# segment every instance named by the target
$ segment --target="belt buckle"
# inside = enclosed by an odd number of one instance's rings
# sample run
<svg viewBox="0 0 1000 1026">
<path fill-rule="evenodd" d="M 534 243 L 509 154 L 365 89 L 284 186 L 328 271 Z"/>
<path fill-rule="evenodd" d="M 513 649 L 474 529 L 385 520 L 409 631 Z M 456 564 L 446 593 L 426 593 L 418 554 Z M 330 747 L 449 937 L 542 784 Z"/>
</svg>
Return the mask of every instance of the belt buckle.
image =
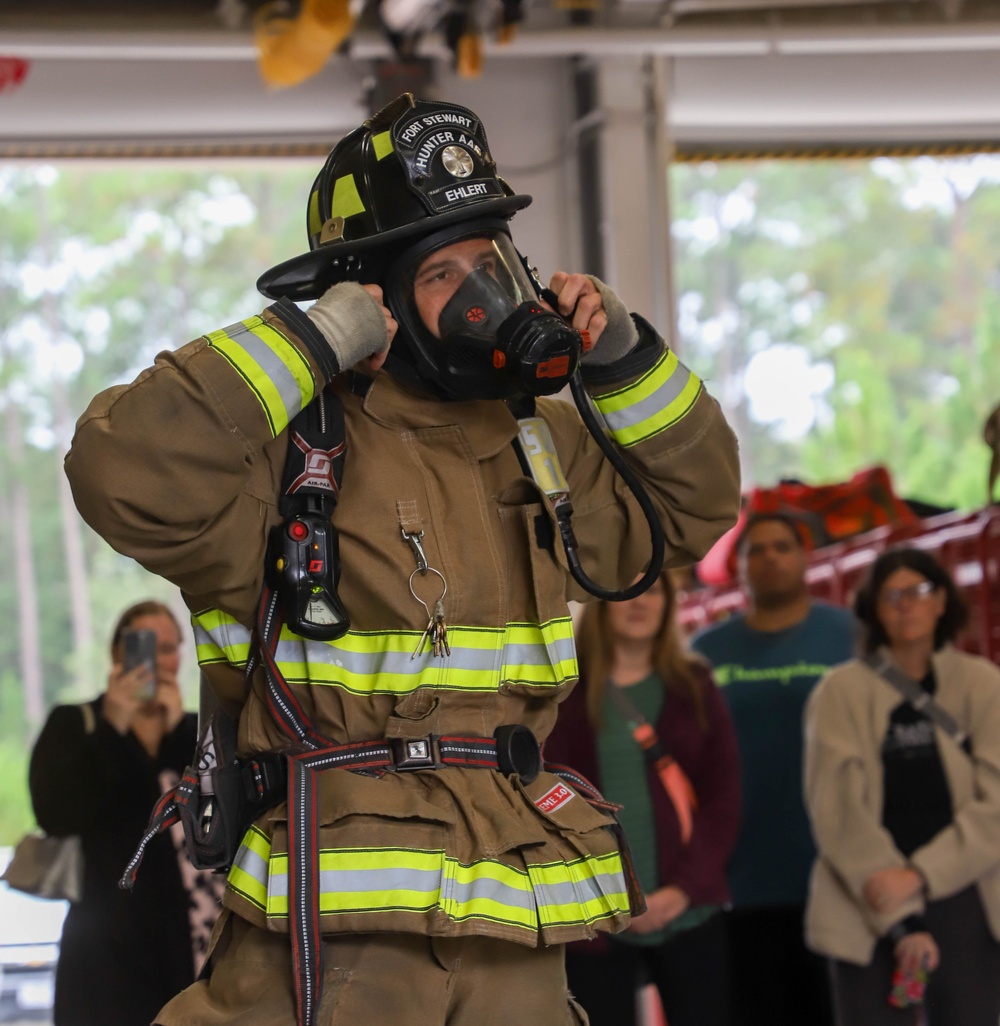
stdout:
<svg viewBox="0 0 1000 1026">
<path fill-rule="evenodd" d="M 420 769 L 437 768 L 438 762 L 434 735 L 428 735 L 422 738 L 393 738 L 387 739 L 393 757 L 394 769 L 398 771 L 408 771 Z"/>
<path fill-rule="evenodd" d="M 252 806 L 256 807 L 283 796 L 287 793 L 287 775 L 282 761 L 272 756 L 257 755 L 244 762 L 240 770 L 241 781 L 245 798 Z"/>
</svg>

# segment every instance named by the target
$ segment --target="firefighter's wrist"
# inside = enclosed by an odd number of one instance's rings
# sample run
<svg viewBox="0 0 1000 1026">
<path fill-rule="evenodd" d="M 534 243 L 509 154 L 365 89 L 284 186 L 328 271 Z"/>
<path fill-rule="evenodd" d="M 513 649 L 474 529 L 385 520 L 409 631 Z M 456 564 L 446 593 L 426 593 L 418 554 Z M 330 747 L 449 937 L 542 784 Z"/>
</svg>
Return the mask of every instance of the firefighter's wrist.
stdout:
<svg viewBox="0 0 1000 1026">
<path fill-rule="evenodd" d="M 583 356 L 583 362 L 588 365 L 603 365 L 612 363 L 629 354 L 639 342 L 639 334 L 631 315 L 620 298 L 611 288 L 594 276 L 588 275 L 589 279 L 600 294 L 605 314 L 607 318 L 607 324 L 594 348 Z"/>
<path fill-rule="evenodd" d="M 369 293 L 357 282 L 343 282 L 332 286 L 305 314 L 323 336 L 336 358 L 339 370 L 345 370 L 364 358 L 384 350 L 389 342 L 385 317 L 379 305 Z"/>
</svg>

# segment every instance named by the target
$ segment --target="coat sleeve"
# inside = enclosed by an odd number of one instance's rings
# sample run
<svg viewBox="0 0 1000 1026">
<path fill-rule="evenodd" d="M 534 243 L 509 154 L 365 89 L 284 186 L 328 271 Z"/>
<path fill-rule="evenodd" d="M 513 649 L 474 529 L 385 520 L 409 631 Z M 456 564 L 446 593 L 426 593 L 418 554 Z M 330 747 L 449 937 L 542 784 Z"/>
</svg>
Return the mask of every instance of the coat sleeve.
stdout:
<svg viewBox="0 0 1000 1026">
<path fill-rule="evenodd" d="M 906 867 L 907 861 L 875 813 L 861 748 L 863 734 L 858 718 L 863 713 L 851 699 L 851 663 L 826 674 L 810 695 L 805 712 L 804 787 L 806 805 L 820 857 L 827 862 L 878 935 L 884 934 L 894 922 L 911 913 L 922 911 L 923 901 L 913 898 L 889 916 L 879 916 L 871 910 L 863 896 L 865 884 L 873 872 L 892 867 Z"/>
<path fill-rule="evenodd" d="M 310 350 L 271 310 L 262 315 L 212 333 L 173 352 L 165 352 L 130 385 L 115 387 L 97 395 L 80 419 L 64 465 L 77 507 L 88 524 L 115 548 L 179 587 L 193 610 L 218 607 L 246 624 L 253 619 L 252 605 L 260 590 L 268 526 L 277 521 L 274 459 L 282 447 L 269 445 L 327 382 Z"/>
<path fill-rule="evenodd" d="M 635 318 L 641 330 L 638 352 L 585 378 L 587 390 L 624 459 L 648 491 L 666 538 L 666 565 L 686 565 L 701 558 L 716 540 L 737 521 L 740 498 L 738 444 L 718 405 L 695 374 L 689 371 L 641 318 Z M 650 560 L 650 542 L 648 522 L 634 497 L 568 404 L 556 402 L 545 407 L 546 419 L 550 419 L 571 489 L 574 528 L 583 569 L 601 586 L 619 588 L 627 586 Z M 569 598 L 585 602 L 590 596 L 570 582 Z"/>
<path fill-rule="evenodd" d="M 925 877 L 929 898 L 934 899 L 948 897 L 974 882 L 1000 863 L 1000 670 L 984 661 L 976 660 L 976 667 L 982 667 L 983 677 L 978 679 L 969 704 L 969 715 L 973 788 L 973 799 L 957 809 L 950 825 L 936 835 L 929 843 L 912 853 L 910 861 Z M 941 744 L 952 744 L 950 740 L 942 739 Z"/>
<path fill-rule="evenodd" d="M 682 849 L 665 884 L 673 884 L 684 890 L 693 905 L 714 904 L 719 901 L 719 882 L 725 880 L 726 867 L 739 831 L 741 800 L 739 754 L 734 730 L 728 709 L 715 684 L 707 674 L 703 689 L 708 728 L 697 776 L 691 778 L 698 804 L 689 841 Z"/>
</svg>

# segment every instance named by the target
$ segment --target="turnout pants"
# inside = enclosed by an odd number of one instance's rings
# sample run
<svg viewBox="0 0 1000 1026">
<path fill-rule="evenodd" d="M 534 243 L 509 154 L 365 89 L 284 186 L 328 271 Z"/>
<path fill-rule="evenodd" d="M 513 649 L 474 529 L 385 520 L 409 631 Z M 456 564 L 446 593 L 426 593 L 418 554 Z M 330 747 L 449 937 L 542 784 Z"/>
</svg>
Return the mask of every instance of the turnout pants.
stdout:
<svg viewBox="0 0 1000 1026">
<path fill-rule="evenodd" d="M 563 946 L 530 948 L 497 939 L 475 936 L 448 938 L 387 934 L 347 934 L 324 938 L 322 995 L 317 1018 L 319 1026 L 505 1026 L 521 1023 L 543 1026 L 588 1026 L 585 1014 L 568 995 Z M 216 928 L 210 974 L 170 1001 L 156 1017 L 157 1026 L 271 1026 L 295 1023 L 290 944 L 287 936 L 262 930 L 225 910 Z"/>
</svg>

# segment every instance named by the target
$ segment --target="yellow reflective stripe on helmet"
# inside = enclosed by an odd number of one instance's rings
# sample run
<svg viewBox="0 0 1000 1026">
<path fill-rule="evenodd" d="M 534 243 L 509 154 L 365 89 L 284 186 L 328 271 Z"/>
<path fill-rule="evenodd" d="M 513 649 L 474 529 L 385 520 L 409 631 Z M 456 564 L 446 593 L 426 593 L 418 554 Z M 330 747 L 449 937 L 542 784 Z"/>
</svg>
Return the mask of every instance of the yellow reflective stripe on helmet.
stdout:
<svg viewBox="0 0 1000 1026">
<path fill-rule="evenodd" d="M 193 615 L 192 622 L 199 665 L 223 662 L 227 662 L 236 666 L 245 666 L 249 656 L 251 637 L 250 631 L 232 617 L 216 609 L 212 609 Z"/>
<path fill-rule="evenodd" d="M 390 130 L 372 135 L 371 140 L 372 144 L 377 160 L 380 160 L 394 151 Z"/>
<path fill-rule="evenodd" d="M 269 838 L 256 827 L 252 826 L 244 836 L 228 875 L 227 885 L 263 911 L 267 909 L 267 895 L 268 863 L 271 847 Z"/>
<path fill-rule="evenodd" d="M 635 383 L 610 393 L 594 397 L 594 403 L 600 411 L 618 444 L 628 447 L 651 437 L 683 418 L 694 404 L 702 388 L 702 381 L 679 361 L 672 351 L 666 350 L 655 365 Z"/>
<path fill-rule="evenodd" d="M 343 638 L 328 642 L 306 640 L 283 625 L 274 656 L 285 679 L 291 683 L 336 686 L 358 695 L 386 694 L 405 695 L 421 687 L 482 692 L 494 691 L 504 682 L 547 688 L 557 687 L 578 675 L 573 623 L 569 617 L 555 619 L 544 624 L 512 623 L 503 628 L 479 628 L 457 625 L 449 626 L 448 635 L 451 654 L 442 658 L 434 657 L 428 644 L 412 659 L 421 631 L 380 632 L 349 631 Z M 199 663 L 203 665 L 225 660 L 239 667 L 247 664 L 251 639 L 250 631 L 231 617 L 214 609 L 193 616 Z"/>
<path fill-rule="evenodd" d="M 589 923 L 629 912 L 629 902 L 619 853 L 585 857 L 568 862 L 551 862 L 522 869 L 488 858 L 465 864 L 439 850 L 380 847 L 370 848 L 322 849 L 319 854 L 320 913 L 325 916 L 402 911 L 423 914 L 442 912 L 457 922 L 482 921 L 512 925 L 535 933 L 538 928 Z M 229 877 L 229 885 L 275 920 L 289 917 L 288 854 L 270 851 L 267 840 L 253 827 L 242 844 Z"/>
<path fill-rule="evenodd" d="M 309 198 L 307 215 L 308 229 L 309 235 L 319 237 L 323 224 L 323 220 L 320 213 L 319 204 L 319 189 L 314 189 Z"/>
<path fill-rule="evenodd" d="M 358 213 L 363 213 L 366 209 L 357 188 L 353 174 L 348 174 L 335 181 L 331 207 L 331 217 L 341 217 L 346 218 Z"/>
<path fill-rule="evenodd" d="M 590 923 L 620 914 L 627 914 L 629 910 L 629 898 L 620 853 L 613 852 L 603 856 L 589 856 L 570 862 L 553 862 L 527 866 L 537 901 L 540 924 L 545 927 Z"/>
<path fill-rule="evenodd" d="M 277 436 L 303 407 L 315 396 L 316 383 L 306 357 L 280 331 L 257 316 L 205 335 L 212 347 L 230 363 L 254 392 L 262 406 L 273 437 Z"/>
</svg>

